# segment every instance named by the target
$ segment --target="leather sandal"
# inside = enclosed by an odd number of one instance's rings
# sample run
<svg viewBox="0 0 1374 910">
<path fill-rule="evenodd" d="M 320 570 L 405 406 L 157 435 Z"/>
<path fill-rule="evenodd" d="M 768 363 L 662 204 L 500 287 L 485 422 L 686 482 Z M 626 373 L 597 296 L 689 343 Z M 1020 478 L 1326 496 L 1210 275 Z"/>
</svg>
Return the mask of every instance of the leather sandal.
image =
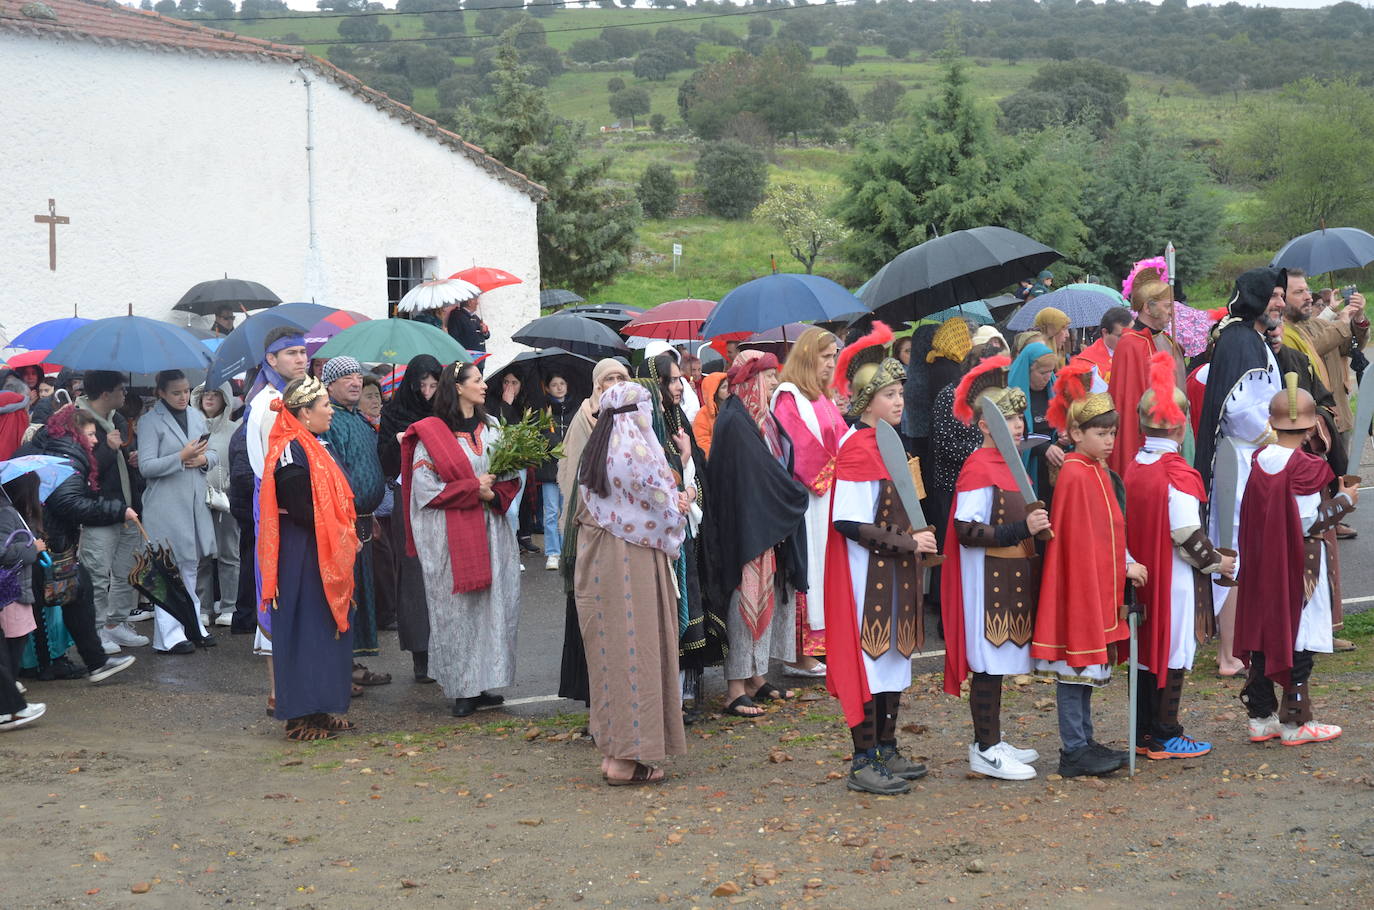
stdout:
<svg viewBox="0 0 1374 910">
<path fill-rule="evenodd" d="M 636 761 L 631 777 L 627 779 L 614 778 L 607 775 L 606 780 L 607 784 L 612 787 L 645 785 L 662 783 L 666 779 L 666 775 L 659 769 Z"/>
<path fill-rule="evenodd" d="M 761 709 L 748 694 L 744 694 L 730 702 L 725 708 L 723 713 L 734 716 L 752 719 L 762 716 L 765 711 L 761 710 L 757 713 L 747 713 L 739 709 L 752 707 Z"/>
</svg>

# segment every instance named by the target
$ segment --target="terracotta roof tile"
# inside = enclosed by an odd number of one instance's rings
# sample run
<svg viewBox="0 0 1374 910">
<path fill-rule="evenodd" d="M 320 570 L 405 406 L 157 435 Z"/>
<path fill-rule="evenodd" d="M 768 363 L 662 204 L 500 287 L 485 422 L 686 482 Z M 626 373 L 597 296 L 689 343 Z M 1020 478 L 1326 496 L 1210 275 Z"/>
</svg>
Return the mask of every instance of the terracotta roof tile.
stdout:
<svg viewBox="0 0 1374 910">
<path fill-rule="evenodd" d="M 299 63 L 385 112 L 470 159 L 490 175 L 518 189 L 538 202 L 548 194 L 544 188 L 433 121 L 326 61 L 305 52 L 303 48 L 278 44 L 120 5 L 114 0 L 38 0 L 54 13 L 57 19 L 35 18 L 22 10 L 31 0 L 0 0 L 0 30 L 46 37 L 67 37 L 99 43 L 116 43 L 145 49 L 218 55 L 243 55 L 260 59 Z"/>
</svg>

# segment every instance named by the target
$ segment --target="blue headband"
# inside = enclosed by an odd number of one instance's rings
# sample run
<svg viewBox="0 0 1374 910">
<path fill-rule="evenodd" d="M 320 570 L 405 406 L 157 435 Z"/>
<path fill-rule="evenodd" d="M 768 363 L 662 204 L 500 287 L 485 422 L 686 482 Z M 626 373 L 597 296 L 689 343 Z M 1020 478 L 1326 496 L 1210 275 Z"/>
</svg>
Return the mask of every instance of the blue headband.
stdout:
<svg viewBox="0 0 1374 910">
<path fill-rule="evenodd" d="M 305 347 L 305 341 L 303 335 L 297 334 L 282 337 L 267 347 L 265 353 L 276 353 L 287 348 L 296 347 Z"/>
</svg>

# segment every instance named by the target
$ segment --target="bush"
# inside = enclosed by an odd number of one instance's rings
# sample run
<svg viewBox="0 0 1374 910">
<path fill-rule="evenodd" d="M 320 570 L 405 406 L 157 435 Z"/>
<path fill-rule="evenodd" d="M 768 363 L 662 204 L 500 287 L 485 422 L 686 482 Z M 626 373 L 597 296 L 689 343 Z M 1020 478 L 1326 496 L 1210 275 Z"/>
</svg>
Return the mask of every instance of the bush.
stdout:
<svg viewBox="0 0 1374 910">
<path fill-rule="evenodd" d="M 655 113 L 651 115 L 649 122 L 652 131 L 659 134 L 663 133 L 666 127 L 666 116 L 661 113 Z"/>
<path fill-rule="evenodd" d="M 661 163 L 652 163 L 646 167 L 637 185 L 636 195 L 646 216 L 652 218 L 664 218 L 671 214 L 677 206 L 679 191 L 677 182 L 670 167 Z"/>
<path fill-rule="evenodd" d="M 612 94 L 619 92 L 626 88 L 626 84 L 624 79 L 617 76 L 609 79 L 607 83 L 607 91 Z"/>
<path fill-rule="evenodd" d="M 698 160 L 696 167 L 696 181 L 702 187 L 703 199 L 709 212 L 721 217 L 735 219 L 746 218 L 762 200 L 767 184 L 767 165 L 763 155 L 741 143 L 727 140 L 709 145 Z"/>
</svg>

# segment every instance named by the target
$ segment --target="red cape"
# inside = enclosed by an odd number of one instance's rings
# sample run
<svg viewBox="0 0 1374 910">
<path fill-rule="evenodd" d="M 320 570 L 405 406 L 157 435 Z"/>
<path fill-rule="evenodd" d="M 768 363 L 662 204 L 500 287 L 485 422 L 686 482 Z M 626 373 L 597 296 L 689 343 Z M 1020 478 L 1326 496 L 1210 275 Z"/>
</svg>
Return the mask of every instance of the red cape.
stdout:
<svg viewBox="0 0 1374 910">
<path fill-rule="evenodd" d="M 1141 446 L 1143 435 L 1140 428 L 1137 408 L 1142 397 L 1149 386 L 1149 361 L 1157 349 L 1153 337 L 1148 330 L 1126 329 L 1116 346 L 1109 391 L 1120 418 L 1115 447 L 1107 465 L 1120 476 L 1124 476 Z"/>
<path fill-rule="evenodd" d="M 1133 558 L 1148 568 L 1148 583 L 1137 589 L 1136 596 L 1145 608 L 1139 643 L 1140 660 L 1155 673 L 1160 688 L 1164 687 L 1167 677 L 1166 669 L 1171 648 L 1171 636 L 1173 544 L 1169 516 L 1168 493 L 1171 486 L 1204 502 L 1207 498 L 1199 473 L 1177 453 L 1166 453 L 1152 464 L 1142 464 L 1133 460 L 1125 476 L 1127 511 L 1131 518 L 1126 527 L 1127 545 Z"/>
<path fill-rule="evenodd" d="M 1128 625 L 1118 617 L 1123 598 L 1126 543 L 1124 521 L 1108 470 L 1097 462 L 1076 452 L 1066 456 L 1055 490 L 1051 518 L 1055 536 L 1046 547 L 1031 656 L 1043 660 L 1066 660 L 1071 667 L 1108 663 L 1107 644 L 1128 638 Z"/>
<path fill-rule="evenodd" d="M 846 538 L 833 528 L 833 497 L 825 558 L 826 689 L 840 701 L 847 725 L 853 728 L 864 721 L 864 704 L 872 700 L 859 642 L 857 608 L 854 600 Z M 835 467 L 835 480 L 869 482 L 890 478 L 879 454 L 874 429 L 862 426 L 844 442 L 839 451 Z"/>
<path fill-rule="evenodd" d="M 1283 470 L 1275 474 L 1266 473 L 1257 462 L 1262 448 L 1255 453 L 1242 501 L 1239 530 L 1239 546 L 1241 557 L 1233 654 L 1248 664 L 1250 652 L 1257 651 L 1265 654 L 1265 675 L 1285 687 L 1290 681 L 1294 646 L 1304 603 L 1304 536 L 1295 496 L 1321 492 L 1335 477 L 1325 460 L 1300 450 L 1294 451 Z"/>
<path fill-rule="evenodd" d="M 1005 492 L 1016 493 L 1018 488 L 1008 466 L 995 448 L 978 448 L 965 462 L 956 482 L 956 501 L 951 505 L 945 540 L 946 559 L 941 568 L 941 605 L 945 643 L 944 692 L 959 697 L 962 683 L 969 673 L 964 625 L 964 608 L 961 575 L 960 549 L 953 525 L 958 493 L 993 486 Z"/>
<path fill-rule="evenodd" d="M 1104 382 L 1110 382 L 1113 368 L 1113 351 L 1107 347 L 1104 339 L 1100 338 L 1075 355 L 1075 359 L 1082 359 L 1092 364 L 1096 367 L 1098 374 Z"/>
<path fill-rule="evenodd" d="M 1188 374 L 1186 381 L 1186 395 L 1189 402 L 1191 425 L 1195 439 L 1198 435 L 1203 404 L 1205 399 L 1206 385 L 1198 377 L 1205 365 L 1200 365 Z"/>
</svg>

